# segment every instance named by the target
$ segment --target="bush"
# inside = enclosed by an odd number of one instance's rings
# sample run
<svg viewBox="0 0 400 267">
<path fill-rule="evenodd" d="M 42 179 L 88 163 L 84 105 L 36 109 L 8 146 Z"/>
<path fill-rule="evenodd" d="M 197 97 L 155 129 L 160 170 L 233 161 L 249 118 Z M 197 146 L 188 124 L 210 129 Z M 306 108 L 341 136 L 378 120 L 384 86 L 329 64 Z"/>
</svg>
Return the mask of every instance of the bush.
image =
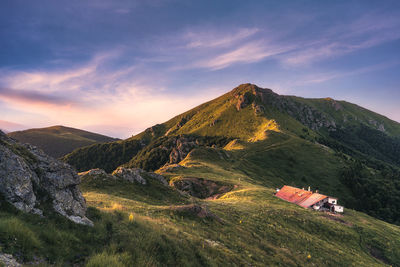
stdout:
<svg viewBox="0 0 400 267">
<path fill-rule="evenodd" d="M 86 267 L 109 267 L 107 266 L 119 267 L 128 266 L 130 261 L 130 256 L 126 253 L 121 254 L 117 254 L 112 252 L 111 253 L 107 252 L 102 252 L 102 253 L 92 256 L 87 263 Z"/>
</svg>

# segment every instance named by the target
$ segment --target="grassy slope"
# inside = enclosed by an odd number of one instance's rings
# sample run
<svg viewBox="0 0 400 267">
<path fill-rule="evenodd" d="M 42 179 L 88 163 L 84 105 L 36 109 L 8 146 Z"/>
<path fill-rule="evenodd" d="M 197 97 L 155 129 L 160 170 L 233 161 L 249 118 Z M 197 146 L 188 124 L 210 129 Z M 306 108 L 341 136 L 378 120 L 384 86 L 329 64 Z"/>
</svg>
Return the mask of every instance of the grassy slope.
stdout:
<svg viewBox="0 0 400 267">
<path fill-rule="evenodd" d="M 377 129 L 379 125 L 383 125 L 385 129 L 385 132 L 391 136 L 400 136 L 400 123 L 393 121 L 386 117 L 364 108 L 359 106 L 355 104 L 344 101 L 337 101 L 329 98 L 317 99 L 307 99 L 299 97 L 290 97 L 298 101 L 304 103 L 313 107 L 321 111 L 335 119 L 336 122 L 346 126 L 356 126 L 363 123 Z M 336 102 L 342 107 L 339 109 L 335 109 L 334 104 Z M 374 126 L 373 122 L 378 123 Z"/>
<path fill-rule="evenodd" d="M 63 158 L 63 160 L 72 165 L 79 171 L 85 171 L 92 168 L 103 168 L 110 172 L 118 166 L 127 162 L 138 153 L 141 149 L 133 149 L 123 155 L 114 155 L 114 151 L 125 151 L 123 147 L 130 147 L 139 143 L 149 144 L 153 140 L 165 135 L 168 131 L 169 136 L 184 134 L 192 134 L 204 136 L 216 136 L 232 138 L 237 138 L 245 140 L 257 140 L 263 137 L 263 132 L 266 130 L 290 131 L 296 134 L 302 134 L 303 125 L 289 116 L 281 113 L 274 109 L 266 107 L 266 116 L 262 115 L 256 115 L 250 105 L 238 112 L 232 104 L 232 93 L 228 93 L 211 101 L 205 103 L 195 108 L 173 118 L 165 123 L 156 125 L 128 139 L 101 145 L 97 144 L 77 149 Z M 178 124 L 184 120 L 183 127 L 178 127 Z M 310 137 L 316 135 L 311 130 Z M 278 125 L 285 125 L 281 130 Z M 85 160 L 90 162 L 82 164 Z M 110 154 L 110 150 L 113 154 L 111 158 Z"/>
<path fill-rule="evenodd" d="M 148 177 L 149 185 L 142 185 L 85 177 L 81 187 L 90 209 L 88 216 L 96 223 L 94 228 L 75 225 L 58 216 L 52 215 L 46 219 L 17 212 L 3 204 L 0 207 L 0 241 L 4 252 L 20 255 L 29 261 L 34 255 L 54 263 L 69 265 L 73 263 L 95 266 L 215 266 L 227 265 L 280 266 L 371 266 L 400 265 L 400 228 L 346 208 L 344 216 L 336 217 L 302 208 L 274 197 L 272 188 L 287 180 L 289 184 L 298 185 L 319 184 L 321 193 L 337 196 L 346 195 L 336 184 L 335 174 L 341 167 L 340 159 L 329 149 L 289 134 L 271 131 L 266 135 L 266 139 L 258 142 L 232 141 L 225 149 L 201 148 L 193 150 L 181 164 L 183 167 L 172 172 L 163 173 L 169 180 L 178 177 L 196 177 L 236 185 L 234 190 L 215 200 L 202 200 L 181 194 L 160 184 Z M 190 213 L 177 211 L 173 208 L 188 204 L 207 206 L 210 211 L 220 219 L 200 218 Z M 133 214 L 133 221 L 129 221 L 129 214 Z"/>
<path fill-rule="evenodd" d="M 251 85 L 245 84 L 232 91 L 173 118 L 165 123 L 156 125 L 133 137 L 107 145 L 101 146 L 97 145 L 82 148 L 67 155 L 64 160 L 76 167 L 80 172 L 92 168 L 104 168 L 105 164 L 109 170 L 127 162 L 140 151 L 135 149 L 126 154 L 122 158 L 115 155 L 110 159 L 107 155 L 111 151 L 124 151 L 123 147 L 129 146 L 133 143 L 137 142 L 145 145 L 164 135 L 193 134 L 205 136 L 221 136 L 246 140 L 253 139 L 258 140 L 265 130 L 270 129 L 300 136 L 309 140 L 313 140 L 321 134 L 328 135 L 323 130 L 319 133 L 312 131 L 288 114 L 280 111 L 272 106 L 264 106 L 265 110 L 263 114 L 256 115 L 251 105 L 237 111 L 235 107 L 236 101 L 234 92 L 244 94 L 251 91 Z M 334 106 L 335 100 L 329 99 L 307 99 L 298 97 L 286 96 L 286 98 L 291 99 L 299 103 L 313 107 L 334 120 L 338 126 L 355 126 L 359 127 L 360 123 L 364 124 L 376 129 L 382 124 L 389 136 L 400 136 L 400 124 L 380 115 L 345 101 L 336 101 L 342 107 L 337 111 Z M 92 160 L 82 165 L 82 156 Z M 371 149 L 372 153 L 377 153 L 374 149 Z M 112 165 L 113 157 L 116 162 Z M 366 144 L 360 141 L 361 146 Z M 94 151 L 96 155 L 92 155 Z"/>
<path fill-rule="evenodd" d="M 232 106 L 229 93 L 168 121 L 118 144 L 131 141 L 150 140 L 163 135 L 171 128 L 170 134 L 222 135 L 240 139 L 232 141 L 225 149 L 202 148 L 192 151 L 181 164 L 187 167 L 172 173 L 165 173 L 166 177 L 198 177 L 228 183 L 239 187 L 217 200 L 202 200 L 181 196 L 157 187 L 153 188 L 98 181 L 85 181 L 82 188 L 89 205 L 101 209 L 96 222 L 104 227 L 111 222 L 117 234 L 112 236 L 110 243 L 91 251 L 90 263 L 105 261 L 142 265 L 225 265 L 229 262 L 237 265 L 330 266 L 379 266 L 387 263 L 396 266 L 400 265 L 400 228 L 346 208 L 344 217 L 334 217 L 304 209 L 274 198 L 272 188 L 286 184 L 316 188 L 322 193 L 339 197 L 342 204 L 351 201 L 351 195 L 339 181 L 340 172 L 346 163 L 330 149 L 313 142 L 317 134 L 289 116 L 271 107 L 266 107 L 264 116 L 256 115 L 250 105 L 239 112 Z M 340 102 L 344 109 L 337 114 L 329 100 L 322 99 L 297 99 L 301 102 L 307 103 L 339 121 L 346 115 L 348 125 L 357 125 L 360 121 L 368 125 L 370 118 L 384 124 L 389 135 L 398 136 L 399 124 L 352 104 Z M 211 212 L 223 220 L 223 224 L 214 219 L 203 219 L 171 210 L 171 206 L 187 204 L 194 203 L 208 206 Z M 267 129 L 273 119 L 279 127 L 263 135 L 263 130 Z M 265 139 L 254 142 L 246 142 L 261 134 Z M 132 212 L 135 218 L 133 223 L 128 223 L 128 215 Z M 349 119 L 357 116 L 357 121 Z M 181 127 L 176 126 L 186 120 Z"/>
<path fill-rule="evenodd" d="M 285 166 L 271 166 L 271 172 L 260 177 L 253 173 L 245 175 L 253 167 L 244 165 L 239 170 L 235 158 L 241 158 L 244 163 L 252 155 L 243 155 L 244 150 L 229 150 L 202 148 L 193 151 L 181 164 L 186 167 L 164 174 L 169 179 L 176 177 L 197 177 L 237 185 L 234 190 L 215 200 L 202 200 L 182 195 L 151 180 L 149 186 L 135 185 L 122 182 L 85 178 L 81 187 L 89 205 L 99 210 L 90 209 L 89 215 L 95 222 L 95 229 L 74 225 L 58 217 L 45 220 L 36 216 L 2 211 L 0 218 L 0 232 L 11 233 L 8 240 L 13 240 L 13 236 L 27 236 L 26 240 L 16 239 L 16 245 L 3 248 L 6 252 L 15 252 L 20 248 L 37 256 L 48 257 L 56 262 L 82 263 L 86 261 L 90 266 L 104 266 L 112 264 L 116 266 L 219 266 L 224 265 L 283 266 L 369 266 L 400 265 L 400 227 L 383 222 L 361 213 L 346 209 L 344 216 L 334 217 L 324 213 L 311 211 L 273 197 L 274 190 L 270 188 L 277 179 L 273 170 Z M 191 214 L 174 211 L 171 207 L 189 204 L 208 205 L 208 209 L 222 220 L 200 218 Z M 270 136 L 270 143 L 262 145 L 272 151 L 274 143 L 284 146 L 297 141 L 283 136 Z M 314 171 L 316 175 L 325 175 L 329 163 Z M 8 230 L 17 220 L 20 226 L 12 231 Z M 127 219 L 131 213 L 135 216 L 132 222 Z M 260 146 L 246 149 L 255 152 Z M 5 237 L 1 234 L 2 244 Z"/>
<path fill-rule="evenodd" d="M 9 136 L 23 143 L 29 143 L 40 148 L 50 155 L 57 158 L 61 157 L 73 151 L 74 149 L 96 143 L 102 143 L 116 141 L 117 139 L 94 133 L 77 129 L 61 126 L 53 126 L 53 127 L 33 129 L 8 133 Z"/>
</svg>

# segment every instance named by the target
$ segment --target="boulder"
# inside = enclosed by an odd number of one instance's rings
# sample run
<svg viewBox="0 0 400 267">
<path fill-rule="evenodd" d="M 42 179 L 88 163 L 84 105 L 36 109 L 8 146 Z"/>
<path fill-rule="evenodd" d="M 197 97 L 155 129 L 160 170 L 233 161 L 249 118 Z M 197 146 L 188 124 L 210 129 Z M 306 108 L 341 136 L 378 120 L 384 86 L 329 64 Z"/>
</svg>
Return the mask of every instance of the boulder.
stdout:
<svg viewBox="0 0 400 267">
<path fill-rule="evenodd" d="M 142 176 L 143 173 L 145 173 L 145 171 L 141 169 L 137 168 L 129 168 L 119 167 L 111 174 L 114 176 L 123 180 L 124 180 L 134 183 L 132 182 L 136 182 L 142 184 L 147 184 L 147 181 Z"/>
<path fill-rule="evenodd" d="M 46 202 L 51 202 L 55 211 L 73 221 L 81 224 L 92 225 L 92 222 L 85 217 L 86 209 L 86 203 L 78 187 L 80 182 L 80 178 L 71 166 L 47 155 L 39 149 L 33 146 L 26 144 L 22 145 L 0 132 L 0 192 L 4 198 L 18 209 L 27 212 L 42 214 L 42 212 L 39 208 L 40 204 Z"/>
<path fill-rule="evenodd" d="M 6 254 L 0 253 L 0 266 L 13 267 L 18 267 L 22 266 L 21 264 L 17 262 L 15 258 L 13 258 L 13 256 L 9 254 Z"/>
<path fill-rule="evenodd" d="M 101 178 L 109 179 L 107 178 L 115 179 L 115 177 L 105 172 L 105 170 L 97 168 L 96 169 L 92 169 L 88 171 L 84 172 L 77 173 L 81 178 L 82 179 L 87 176 L 90 176 L 96 179 Z"/>
</svg>

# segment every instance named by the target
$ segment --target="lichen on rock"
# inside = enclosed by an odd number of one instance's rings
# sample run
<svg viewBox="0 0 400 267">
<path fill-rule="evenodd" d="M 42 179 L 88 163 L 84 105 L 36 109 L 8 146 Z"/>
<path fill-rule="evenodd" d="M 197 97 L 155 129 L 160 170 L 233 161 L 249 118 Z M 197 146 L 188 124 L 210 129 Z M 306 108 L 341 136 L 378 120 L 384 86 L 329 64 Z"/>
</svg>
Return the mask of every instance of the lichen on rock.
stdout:
<svg viewBox="0 0 400 267">
<path fill-rule="evenodd" d="M 87 225 L 92 225 L 92 222 L 85 217 L 86 209 L 86 205 L 85 200 L 77 186 L 80 182 L 80 178 L 72 167 L 47 155 L 39 149 L 31 145 L 18 143 L 1 132 L 0 137 L 0 192 L 7 201 L 20 210 L 37 214 L 42 214 L 41 205 L 45 202 L 50 202 L 54 210 L 60 214 L 75 222 Z"/>
</svg>

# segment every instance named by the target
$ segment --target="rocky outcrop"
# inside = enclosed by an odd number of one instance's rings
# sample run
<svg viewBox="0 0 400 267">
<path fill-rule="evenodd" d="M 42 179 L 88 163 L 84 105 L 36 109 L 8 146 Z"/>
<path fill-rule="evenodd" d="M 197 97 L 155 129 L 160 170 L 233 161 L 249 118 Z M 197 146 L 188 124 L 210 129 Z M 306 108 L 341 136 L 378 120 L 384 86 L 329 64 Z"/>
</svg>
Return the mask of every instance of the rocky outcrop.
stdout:
<svg viewBox="0 0 400 267">
<path fill-rule="evenodd" d="M 158 181 L 164 185 L 167 186 L 169 185 L 167 181 L 165 180 L 164 176 L 161 175 L 156 173 L 150 172 L 146 172 L 147 175 Z"/>
<path fill-rule="evenodd" d="M 254 99 L 254 95 L 249 91 L 241 90 L 240 87 L 239 89 L 240 85 L 237 90 L 236 87 L 233 91 L 234 100 L 235 102 L 235 106 L 238 111 L 242 109 L 247 107 L 248 105 L 252 103 Z"/>
<path fill-rule="evenodd" d="M 237 101 L 235 104 L 236 109 L 239 110 L 251 104 L 252 104 L 256 114 L 260 114 L 268 107 L 276 109 L 283 113 L 286 113 L 308 127 L 314 130 L 318 130 L 324 127 L 332 131 L 336 129 L 336 124 L 334 120 L 327 115 L 308 105 L 304 104 L 299 101 L 295 101 L 295 97 L 286 96 L 282 96 L 275 93 L 270 89 L 260 88 L 252 84 L 242 84 L 231 92 Z M 340 109 L 339 103 L 333 103 L 333 106 Z"/>
<path fill-rule="evenodd" d="M 73 221 L 81 224 L 92 225 L 92 222 L 85 217 L 86 207 L 85 200 L 82 195 L 77 186 L 80 182 L 80 178 L 72 168 L 67 164 L 50 157 L 36 147 L 27 144 L 23 145 L 7 137 L 1 131 L 0 136 L 0 192 L 6 200 L 17 208 L 26 212 L 30 212 L 38 214 L 44 214 L 40 207 L 44 202 L 50 202 L 55 211 Z"/>
<path fill-rule="evenodd" d="M 85 175 L 96 177 L 96 178 L 103 177 L 110 177 L 115 178 L 115 177 L 106 173 L 105 170 L 97 168 L 96 169 L 92 169 L 88 171 L 79 173 L 77 174 L 82 177 L 83 176 L 87 176 Z"/>
<path fill-rule="evenodd" d="M 17 262 L 15 258 L 13 258 L 13 256 L 9 254 L 6 254 L 0 253 L 0 266 L 11 267 L 18 267 L 22 266 L 21 264 Z"/>
<path fill-rule="evenodd" d="M 155 173 L 145 171 L 139 168 L 131 168 L 119 167 L 111 174 L 107 174 L 104 170 L 100 169 L 94 169 L 84 172 L 79 173 L 79 175 L 82 179 L 86 179 L 86 177 L 90 177 L 94 179 L 108 179 L 115 180 L 119 179 L 133 183 L 138 183 L 144 185 L 148 183 L 146 179 L 147 177 L 151 177 L 153 179 L 158 181 L 164 185 L 168 187 L 168 183 L 162 175 Z"/>
<path fill-rule="evenodd" d="M 336 110 L 334 111 L 338 111 L 343 110 L 343 106 L 337 101 L 331 98 L 326 98 L 325 100 L 329 101 L 331 104 L 331 106 Z"/>
<path fill-rule="evenodd" d="M 135 182 L 142 184 L 147 184 L 147 182 L 142 176 L 142 175 L 145 171 L 141 169 L 137 168 L 129 168 L 119 167 L 111 174 L 114 176 L 120 179 L 134 183 Z"/>
<path fill-rule="evenodd" d="M 164 126 L 160 124 L 157 124 L 153 126 L 146 129 L 145 132 L 147 134 L 151 135 L 152 137 L 156 137 L 160 135 L 160 133 L 163 131 L 164 127 Z"/>
<path fill-rule="evenodd" d="M 198 147 L 195 140 L 190 140 L 189 138 L 181 136 L 176 139 L 174 143 L 175 143 L 175 146 L 173 147 L 171 152 L 169 156 L 169 164 L 174 164 L 178 163 L 184 159 L 189 153 L 194 148 Z"/>
<path fill-rule="evenodd" d="M 255 103 L 252 104 L 252 105 L 255 115 L 260 115 L 264 113 L 265 109 L 266 108 L 262 105 L 258 105 Z"/>
</svg>

